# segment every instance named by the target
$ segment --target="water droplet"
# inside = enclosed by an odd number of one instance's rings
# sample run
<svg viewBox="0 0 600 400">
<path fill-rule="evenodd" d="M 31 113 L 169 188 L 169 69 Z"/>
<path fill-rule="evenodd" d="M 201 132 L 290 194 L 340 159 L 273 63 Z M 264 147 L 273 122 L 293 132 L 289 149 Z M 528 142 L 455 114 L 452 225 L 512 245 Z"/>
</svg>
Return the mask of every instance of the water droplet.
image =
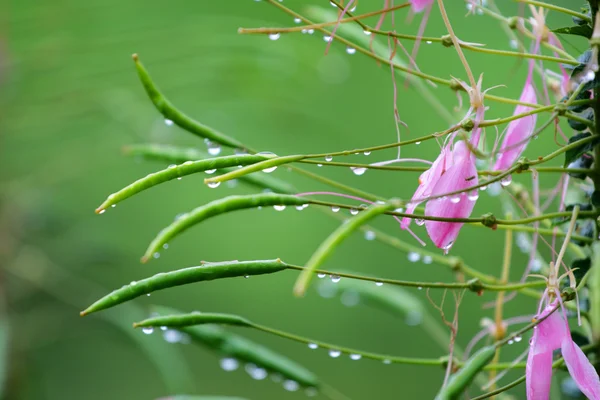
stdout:
<svg viewBox="0 0 600 400">
<path fill-rule="evenodd" d="M 382 362 L 387 365 L 391 364 L 391 360 L 387 359 L 384 359 Z"/>
<path fill-rule="evenodd" d="M 166 331 L 168 328 L 165 326 L 161 326 L 160 329 L 162 331 Z"/>
<path fill-rule="evenodd" d="M 292 392 L 296 391 L 299 389 L 299 385 L 296 381 L 290 380 L 286 380 L 283 382 L 283 386 L 285 390 Z"/>
<path fill-rule="evenodd" d="M 357 215 L 359 211 L 360 210 L 354 209 L 356 208 L 351 208 L 349 211 L 351 215 Z"/>
<path fill-rule="evenodd" d="M 218 188 L 216 187 L 220 186 L 221 182 L 210 182 L 206 185 L 210 188 Z"/>
<path fill-rule="evenodd" d="M 245 364 L 245 370 L 253 379 L 257 380 L 261 380 L 265 379 L 268 375 L 267 371 L 265 369 L 258 367 L 254 364 Z"/>
<path fill-rule="evenodd" d="M 415 252 L 409 252 L 407 256 L 409 261 L 413 262 L 417 262 L 420 260 L 421 256 L 419 253 Z"/>
<path fill-rule="evenodd" d="M 348 46 L 347 45 L 346 50 L 347 54 L 352 55 L 356 53 L 356 49 L 352 47 Z"/>
<path fill-rule="evenodd" d="M 138 283 L 135 281 L 131 281 L 130 284 L 130 286 L 134 286 Z"/>
<path fill-rule="evenodd" d="M 182 180 L 182 177 L 177 177 L 177 180 Z"/>
<path fill-rule="evenodd" d="M 177 165 L 175 164 L 171 164 L 167 167 L 170 169 L 173 169 L 177 167 Z"/>
<path fill-rule="evenodd" d="M 221 147 L 219 144 L 211 142 L 210 140 L 205 140 L 206 146 L 207 144 L 207 149 L 209 154 L 215 156 L 221 153 Z"/>
<path fill-rule="evenodd" d="M 364 235 L 365 239 L 369 241 L 375 240 L 376 236 L 375 232 L 371 231 L 366 231 Z"/>
<path fill-rule="evenodd" d="M 428 41 L 430 40 L 426 41 L 426 44 L 432 44 L 432 41 Z"/>
<path fill-rule="evenodd" d="M 542 263 L 541 260 L 537 259 L 534 259 L 531 264 L 531 271 L 534 272 L 538 272 L 540 271 L 542 267 Z"/>
<path fill-rule="evenodd" d="M 100 210 L 98 214 L 104 214 L 106 211 L 106 209 L 101 209 L 103 210 Z"/>
<path fill-rule="evenodd" d="M 518 41 L 513 39 L 509 41 L 509 47 L 513 49 L 517 49 L 518 47 Z"/>
<path fill-rule="evenodd" d="M 277 211 L 281 211 L 285 210 L 286 206 L 284 205 L 276 205 L 272 207 Z"/>
<path fill-rule="evenodd" d="M 301 32 L 302 34 L 306 34 L 308 32 L 307 29 L 302 29 Z"/>
<path fill-rule="evenodd" d="M 350 168 L 355 175 L 360 176 L 364 174 L 366 172 L 367 168 L 361 167 L 352 167 Z"/>
<path fill-rule="evenodd" d="M 470 192 L 467 197 L 469 201 L 474 201 L 478 200 L 479 196 L 478 191 L 476 190 L 474 190 Z"/>
<path fill-rule="evenodd" d="M 325 277 L 327 275 L 324 273 L 318 273 L 317 275 L 319 279 L 321 279 Z"/>
<path fill-rule="evenodd" d="M 164 122 L 166 126 L 171 126 L 175 123 L 173 121 L 169 119 L 165 119 Z"/>
<path fill-rule="evenodd" d="M 331 208 L 332 212 L 337 213 L 340 209 L 340 207 L 336 206 L 332 206 Z"/>
<path fill-rule="evenodd" d="M 303 21 L 299 18 L 294 18 L 294 23 L 299 24 Z"/>
<path fill-rule="evenodd" d="M 280 33 L 272 33 L 268 35 L 269 39 L 273 41 L 275 41 L 279 39 L 280 37 Z"/>
<path fill-rule="evenodd" d="M 250 275 L 244 275 L 245 280 L 246 279 L 249 279 L 250 277 Z"/>
<path fill-rule="evenodd" d="M 507 343 L 508 345 L 512 345 L 514 342 L 511 338 Z"/>
<path fill-rule="evenodd" d="M 362 153 L 366 156 L 369 156 L 371 153 L 371 151 L 365 151 Z"/>
<path fill-rule="evenodd" d="M 419 286 L 417 289 L 420 290 L 424 289 L 423 288 Z"/>
<path fill-rule="evenodd" d="M 510 185 L 512 182 L 512 176 L 510 175 L 507 176 L 501 179 L 500 184 L 505 187 Z"/>
<path fill-rule="evenodd" d="M 324 41 L 326 42 L 330 42 L 332 41 L 332 37 L 328 35 L 324 35 L 323 38 Z"/>
<path fill-rule="evenodd" d="M 331 155 L 327 155 L 326 157 L 325 155 L 325 161 L 330 162 L 334 159 L 333 158 Z"/>
<path fill-rule="evenodd" d="M 154 328 L 152 327 L 145 327 L 141 329 L 144 334 L 152 334 L 154 332 Z"/>
<path fill-rule="evenodd" d="M 421 143 L 421 141 L 419 141 L 415 142 L 416 145 L 420 145 Z"/>
<path fill-rule="evenodd" d="M 422 321 L 423 317 L 422 313 L 420 311 L 410 310 L 406 315 L 405 319 L 405 323 L 410 326 L 415 326 L 419 325 Z"/>
<path fill-rule="evenodd" d="M 341 355 L 341 351 L 332 349 L 330 350 L 329 351 L 329 356 L 333 358 L 336 358 L 340 356 Z"/>
<path fill-rule="evenodd" d="M 318 345 L 315 343 L 308 343 L 308 348 L 314 350 L 318 348 Z"/>
<path fill-rule="evenodd" d="M 153 254 L 153 258 L 158 259 L 160 257 L 160 253 L 159 252 L 156 252 Z"/>
<path fill-rule="evenodd" d="M 205 170 L 204 172 L 209 175 L 215 173 L 216 171 L 216 169 L 208 169 L 210 170 Z"/>
<path fill-rule="evenodd" d="M 375 285 L 379 287 L 381 287 L 383 284 L 383 282 L 375 282 Z"/>
<path fill-rule="evenodd" d="M 332 274 L 330 277 L 332 282 L 335 283 L 339 282 L 341 279 L 342 278 L 338 275 Z"/>
<path fill-rule="evenodd" d="M 454 243 L 453 242 L 452 240 L 451 242 L 450 242 L 445 246 L 441 248 L 444 250 L 444 254 L 448 254 L 449 251 L 452 247 Z"/>
<path fill-rule="evenodd" d="M 220 365 L 223 370 L 228 371 L 234 371 L 238 369 L 239 365 L 238 361 L 234 358 L 224 358 L 220 360 Z"/>
<path fill-rule="evenodd" d="M 484 186 L 480 187 L 480 190 L 485 191 L 487 190 L 487 186 Z"/>
<path fill-rule="evenodd" d="M 111 207 L 114 208 L 115 208 L 117 204 L 112 204 Z M 178 179 L 180 179 L 179 177 Z"/>
<path fill-rule="evenodd" d="M 163 334 L 163 338 L 166 342 L 171 343 L 177 343 L 181 341 L 183 336 L 181 332 L 180 332 L 176 330 L 169 329 L 171 330 L 166 330 Z"/>
<path fill-rule="evenodd" d="M 515 336 L 514 339 L 515 342 L 520 342 L 522 341 L 522 337 L 520 336 Z"/>
<path fill-rule="evenodd" d="M 460 194 L 456 194 L 451 196 L 450 195 L 450 199 L 451 203 L 456 204 L 460 202 L 461 200 L 461 196 Z"/>
<path fill-rule="evenodd" d="M 363 33 L 368 36 L 369 36 L 373 33 L 372 32 L 365 30 L 364 29 Z"/>
<path fill-rule="evenodd" d="M 433 261 L 431 256 L 427 255 L 426 254 L 423 258 L 423 263 L 426 264 L 431 264 L 432 262 Z"/>
<path fill-rule="evenodd" d="M 323 165 L 324 164 L 319 164 L 321 163 L 317 164 L 317 167 L 322 167 Z"/>
<path fill-rule="evenodd" d="M 417 219 L 414 219 L 415 224 L 419 226 L 423 226 L 425 224 L 425 220 L 424 219 L 420 219 L 416 218 Z"/>
<path fill-rule="evenodd" d="M 360 360 L 362 357 L 362 355 L 358 354 L 350 354 L 350 356 L 349 356 L 351 360 Z"/>
<path fill-rule="evenodd" d="M 308 34 L 311 35 L 314 33 L 314 29 L 308 29 Z"/>
</svg>

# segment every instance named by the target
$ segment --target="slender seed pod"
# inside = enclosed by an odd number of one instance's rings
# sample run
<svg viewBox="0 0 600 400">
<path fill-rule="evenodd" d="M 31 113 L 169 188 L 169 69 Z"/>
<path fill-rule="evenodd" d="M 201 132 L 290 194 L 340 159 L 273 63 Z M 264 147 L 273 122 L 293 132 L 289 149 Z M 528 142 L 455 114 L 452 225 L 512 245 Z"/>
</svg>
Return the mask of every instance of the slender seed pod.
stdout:
<svg viewBox="0 0 600 400">
<path fill-rule="evenodd" d="M 302 155 L 293 155 L 289 156 L 286 156 L 269 159 L 238 169 L 233 170 L 225 174 L 205 179 L 204 183 L 219 183 L 242 177 L 254 172 L 261 171 L 269 168 L 273 168 L 283 164 L 291 163 L 292 162 L 301 160 L 306 157 Z"/>
<path fill-rule="evenodd" d="M 452 400 L 459 399 L 462 394 L 467 388 L 476 376 L 487 364 L 491 362 L 495 355 L 496 351 L 496 347 L 492 345 L 484 347 L 471 356 L 459 371 L 452 375 L 447 385 L 441 389 L 435 399 L 438 400 Z"/>
<path fill-rule="evenodd" d="M 142 258 L 142 262 L 148 261 L 154 254 L 160 250 L 163 245 L 176 236 L 194 225 L 198 224 L 205 220 L 215 216 L 234 211 L 244 209 L 255 208 L 263 206 L 277 206 L 300 205 L 307 203 L 307 200 L 296 196 L 271 193 L 262 193 L 260 194 L 240 196 L 231 196 L 211 202 L 186 213 L 160 232 L 150 244 L 145 254 Z"/>
<path fill-rule="evenodd" d="M 194 312 L 189 314 L 182 314 L 168 315 L 150 318 L 133 324 L 134 328 L 141 327 L 158 327 L 162 326 L 173 327 L 181 327 L 193 325 L 212 324 L 217 324 L 241 326 L 251 326 L 250 321 L 242 317 L 233 314 L 211 313 L 206 313 Z"/>
<path fill-rule="evenodd" d="M 306 268 L 299 276 L 294 287 L 294 294 L 298 296 L 303 296 L 311 280 L 315 270 L 329 257 L 338 245 L 355 231 L 374 217 L 392 209 L 399 207 L 396 201 L 390 201 L 392 202 L 381 204 L 376 203 L 347 221 L 336 229 L 319 247 L 313 254 L 305 266 Z"/>
<path fill-rule="evenodd" d="M 124 147 L 124 151 L 127 155 L 140 156 L 152 160 L 162 161 L 170 163 L 182 163 L 192 160 L 199 160 L 209 158 L 208 154 L 197 149 L 193 148 L 185 148 L 167 145 L 155 144 L 138 144 Z M 267 174 L 252 174 L 240 177 L 239 180 L 244 183 L 260 189 L 267 189 L 276 193 L 291 194 L 297 193 L 296 188 L 287 182 Z M 234 168 L 218 168 L 219 172 L 226 173 L 234 170 Z"/>
<path fill-rule="evenodd" d="M 83 316 L 88 314 L 115 306 L 143 295 L 168 288 L 198 282 L 234 277 L 267 274 L 277 272 L 286 269 L 286 265 L 278 259 L 274 260 L 246 261 L 242 262 L 233 261 L 213 263 L 207 263 L 200 266 L 186 268 L 165 273 L 160 273 L 153 276 L 124 286 L 99 299 L 79 314 Z"/>
<path fill-rule="evenodd" d="M 100 213 L 104 210 L 134 195 L 159 184 L 191 174 L 233 166 L 254 164 L 265 159 L 265 157 L 256 155 L 234 155 L 193 161 L 185 161 L 183 164 L 170 166 L 170 167 L 148 175 L 143 178 L 139 179 L 115 193 L 109 195 L 107 199 L 96 209 L 96 213 Z"/>
<path fill-rule="evenodd" d="M 149 74 L 139 60 L 138 55 L 134 53 L 133 58 L 140 79 L 150 99 L 159 112 L 167 119 L 171 121 L 176 125 L 189 132 L 201 137 L 228 147 L 234 148 L 245 149 L 245 146 L 239 141 L 209 127 L 193 119 L 174 107 L 159 90 L 152 80 Z"/>
<path fill-rule="evenodd" d="M 317 377 L 311 372 L 302 366 L 284 356 L 239 335 L 227 331 L 216 325 L 207 324 L 209 325 L 182 327 L 177 329 L 188 335 L 193 342 L 204 345 L 217 352 L 225 356 L 234 358 L 239 361 L 252 364 L 265 369 L 269 372 L 280 374 L 285 378 L 292 380 L 305 387 L 310 387 L 319 388 L 320 383 Z M 163 307 L 153 307 L 153 309 L 162 315 L 177 314 L 178 311 Z"/>
</svg>

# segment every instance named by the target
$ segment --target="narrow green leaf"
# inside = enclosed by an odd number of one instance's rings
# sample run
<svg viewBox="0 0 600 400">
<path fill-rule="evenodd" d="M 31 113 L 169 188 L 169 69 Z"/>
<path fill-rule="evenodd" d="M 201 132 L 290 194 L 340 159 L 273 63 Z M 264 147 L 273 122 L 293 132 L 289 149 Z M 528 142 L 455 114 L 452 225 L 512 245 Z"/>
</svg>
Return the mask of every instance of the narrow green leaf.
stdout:
<svg viewBox="0 0 600 400">
<path fill-rule="evenodd" d="M 382 204 L 376 203 L 347 221 L 340 226 L 319 246 L 305 266 L 306 268 L 299 276 L 294 287 L 294 293 L 298 296 L 303 296 L 314 274 L 314 272 L 333 252 L 341 243 L 355 231 L 375 217 L 385 212 L 400 207 L 397 201 L 391 201 L 387 203 Z"/>
<path fill-rule="evenodd" d="M 4 398 L 3 395 L 6 384 L 6 380 L 9 369 L 9 345 L 11 338 L 10 332 L 11 334 L 10 326 L 7 313 L 3 310 L 0 315 L 0 398 Z"/>
<path fill-rule="evenodd" d="M 590 39 L 593 31 L 590 25 L 584 24 L 586 25 L 580 25 L 568 27 L 553 29 L 552 32 L 560 34 L 566 34 L 580 36 Z"/>
<path fill-rule="evenodd" d="M 452 375 L 448 383 L 438 394 L 435 399 L 438 400 L 455 400 L 460 398 L 463 393 L 468 387 L 476 376 L 487 364 L 491 362 L 494 357 L 496 350 L 496 346 L 488 346 L 481 349 L 471 356 L 459 371 Z"/>
<path fill-rule="evenodd" d="M 140 79 L 150 99 L 159 112 L 167 119 L 171 121 L 176 125 L 193 134 L 228 147 L 242 149 L 246 148 L 241 142 L 199 122 L 193 119 L 177 109 L 172 105 L 160 91 L 151 78 L 149 74 L 140 61 L 137 54 L 133 54 L 133 59 Z"/>
<path fill-rule="evenodd" d="M 170 240 L 184 231 L 197 224 L 212 217 L 226 213 L 239 210 L 253 208 L 269 206 L 281 206 L 302 205 L 306 203 L 306 200 L 296 196 L 271 193 L 261 193 L 261 194 L 238 196 L 231 196 L 211 202 L 195 209 L 190 212 L 183 215 L 161 231 L 150 244 L 145 254 L 142 258 L 142 262 L 146 262 L 166 244 Z"/>
<path fill-rule="evenodd" d="M 286 265 L 278 259 L 274 260 L 246 261 L 242 262 L 233 261 L 213 263 L 206 263 L 200 266 L 186 268 L 165 273 L 160 273 L 153 276 L 124 286 L 108 294 L 95 302 L 80 314 L 84 316 L 88 314 L 115 306 L 143 295 L 168 288 L 198 282 L 225 278 L 266 274 L 277 272 L 286 269 Z"/>
<path fill-rule="evenodd" d="M 189 314 L 181 314 L 167 315 L 149 318 L 133 324 L 134 328 L 141 327 L 159 327 L 163 326 L 172 327 L 181 327 L 193 325 L 212 324 L 219 324 L 241 326 L 251 326 L 251 322 L 242 317 L 231 314 L 194 312 Z"/>
<path fill-rule="evenodd" d="M 179 165 L 173 165 L 163 170 L 148 175 L 138 180 L 118 191 L 112 194 L 96 209 L 96 213 L 101 213 L 108 208 L 134 195 L 159 184 L 195 173 L 219 169 L 233 166 L 254 164 L 265 159 L 265 157 L 254 155 L 232 155 L 221 157 L 193 161 L 189 160 Z"/>
<path fill-rule="evenodd" d="M 292 155 L 290 156 L 284 156 L 262 161 L 242 168 L 237 169 L 222 175 L 205 179 L 204 182 L 208 184 L 211 183 L 219 183 L 238 178 L 245 176 L 254 172 L 260 171 L 296 161 L 301 160 L 305 157 L 301 155 Z"/>
<path fill-rule="evenodd" d="M 141 156 L 148 159 L 163 161 L 170 163 L 183 163 L 187 161 L 205 159 L 209 158 L 208 154 L 197 149 L 193 148 L 184 148 L 166 145 L 152 144 L 140 144 L 138 145 L 131 145 L 124 148 L 126 154 L 134 156 Z M 277 193 L 289 194 L 293 194 L 297 192 L 293 185 L 280 179 L 278 179 L 268 174 L 253 174 L 243 176 L 239 178 L 241 182 L 260 189 L 267 189 Z M 218 168 L 217 171 L 221 173 L 226 173 L 234 170 L 234 168 Z"/>
<path fill-rule="evenodd" d="M 244 363 L 250 363 L 265 369 L 270 373 L 276 373 L 281 375 L 285 378 L 296 382 L 302 386 L 318 388 L 320 383 L 317 377 L 310 371 L 290 359 L 244 337 L 227 331 L 216 325 L 203 325 L 198 326 L 181 327 L 177 329 L 189 335 L 193 342 L 203 345 L 225 356 L 233 358 Z M 180 314 L 177 310 L 164 307 L 152 307 L 159 315 Z"/>
</svg>

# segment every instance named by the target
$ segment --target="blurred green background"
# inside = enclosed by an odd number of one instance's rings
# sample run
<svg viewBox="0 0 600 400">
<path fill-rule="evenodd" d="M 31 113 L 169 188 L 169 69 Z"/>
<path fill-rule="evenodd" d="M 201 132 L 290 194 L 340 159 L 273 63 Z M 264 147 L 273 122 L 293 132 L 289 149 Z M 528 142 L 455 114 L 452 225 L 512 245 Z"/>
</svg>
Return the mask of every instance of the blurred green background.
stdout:
<svg viewBox="0 0 600 400">
<path fill-rule="evenodd" d="M 120 152 L 124 145 L 147 142 L 205 147 L 201 141 L 176 127 L 167 127 L 145 95 L 133 68 L 131 54 L 137 52 L 165 94 L 180 108 L 197 119 L 260 150 L 284 154 L 333 151 L 394 142 L 391 72 L 365 56 L 347 54 L 344 47 L 334 43 L 326 57 L 322 35 L 289 34 L 274 42 L 265 36 L 239 36 L 238 27 L 292 26 L 292 18 L 266 3 L 248 0 L 145 2 L 141 1 L 9 0 L 0 10 L 0 104 L 1 154 L 0 241 L 2 326 L 10 331 L 5 373 L 5 399 L 152 399 L 176 393 L 233 395 L 254 399 L 303 399 L 304 392 L 289 393 L 269 379 L 254 382 L 242 369 L 228 373 L 219 368 L 218 358 L 208 350 L 190 345 L 166 343 L 158 332 L 147 336 L 128 327 L 154 303 L 189 310 L 237 313 L 266 325 L 350 347 L 404 356 L 440 357 L 446 353 L 417 326 L 360 304 L 350 308 L 333 299 L 324 299 L 313 289 L 303 300 L 293 297 L 291 289 L 297 273 L 289 272 L 248 279 L 231 279 L 170 289 L 83 319 L 77 313 L 109 290 L 156 273 L 194 265 L 204 260 L 280 258 L 301 265 L 339 223 L 310 208 L 300 212 L 289 206 L 283 213 L 270 210 L 240 212 L 213 219 L 177 238 L 160 258 L 142 266 L 139 259 L 152 237 L 178 214 L 217 198 L 256 190 L 241 184 L 210 189 L 201 182 L 204 176 L 195 175 L 151 189 L 98 216 L 93 211 L 108 194 L 165 165 L 126 157 Z M 236 331 L 289 356 L 353 399 L 432 398 L 444 377 L 441 368 L 386 365 L 369 360 L 351 361 L 346 355 L 333 360 L 324 352 L 252 331 Z M 341 246 L 325 267 L 399 279 L 452 280 L 446 267 L 409 261 L 407 255 L 356 234 Z M 346 169 L 307 167 L 311 170 L 381 196 L 409 198 L 417 185 L 417 174 L 369 171 L 359 178 Z M 499 275 L 503 232 L 466 227 L 452 251 L 474 267 Z M 493 91 L 500 96 L 519 97 L 527 65 L 515 59 L 468 54 L 474 73 L 484 73 L 484 86 L 505 85 Z M 464 40 L 485 43 L 492 48 L 510 49 L 508 39 L 496 21 L 484 16 L 467 16 L 463 2 L 447 5 L 458 35 Z M 411 128 L 407 138 L 441 130 L 449 126 L 413 88 L 403 88 L 403 78 L 398 76 L 400 117 Z M 422 43 L 418 59 L 423 71 L 441 76 L 466 78 L 453 50 Z M 491 312 L 481 309 L 482 299 L 468 292 L 460 310 L 459 343 L 464 346 Z M 304 192 L 327 188 L 280 168 L 271 175 L 290 182 Z M 403 157 L 434 158 L 437 145 L 431 142 L 403 149 Z M 535 312 L 532 300 L 515 300 L 506 306 L 507 317 Z M 416 32 L 421 16 L 408 21 L 406 9 L 395 13 L 398 32 Z M 501 211 L 499 198 L 483 194 L 474 215 Z M 533 158 L 556 147 L 549 134 L 530 145 L 527 155 Z M 415 243 L 393 220 L 382 218 L 374 225 L 404 240 Z M 488 102 L 487 119 L 509 115 L 513 107 Z M 458 104 L 453 93 L 442 86 L 433 91 L 450 110 Z M 331 9 L 328 1 L 285 0 L 285 5 L 300 11 L 310 3 Z M 351 158 L 362 163 L 394 158 L 395 150 Z M 436 37 L 446 32 L 434 11 L 425 33 Z M 515 250 L 512 278 L 519 279 L 527 257 Z M 380 8 L 382 0 L 360 0 L 359 13 Z M 505 353 L 507 361 L 524 351 L 527 339 Z M 554 27 L 571 24 L 569 17 L 552 16 L 548 23 Z M 508 16 L 520 12 L 516 4 L 498 2 Z M 148 347 L 165 355 L 157 365 L 148 358 Z M 566 49 L 576 55 L 584 46 L 572 39 Z M 424 291 L 410 290 L 411 294 L 427 304 Z M 517 398 L 524 398 L 524 386 L 512 391 Z M 529 183 L 529 175 L 514 179 Z M 415 230 L 425 240 L 424 228 Z"/>
</svg>

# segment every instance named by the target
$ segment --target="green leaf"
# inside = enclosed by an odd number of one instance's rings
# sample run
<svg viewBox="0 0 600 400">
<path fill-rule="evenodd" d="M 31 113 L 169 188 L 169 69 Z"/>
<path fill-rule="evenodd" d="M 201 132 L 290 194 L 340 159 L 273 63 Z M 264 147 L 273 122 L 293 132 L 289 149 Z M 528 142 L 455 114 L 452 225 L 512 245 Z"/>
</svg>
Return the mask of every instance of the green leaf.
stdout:
<svg viewBox="0 0 600 400">
<path fill-rule="evenodd" d="M 600 142 L 597 137 L 596 139 L 587 141 L 578 146 L 574 146 L 570 148 L 565 152 L 565 156 L 564 167 L 566 168 L 570 164 L 575 161 L 584 154 L 592 150 L 595 145 Z M 575 135 L 570 138 L 568 144 L 570 145 L 591 137 L 591 133 L 587 132 L 583 132 Z"/>
<path fill-rule="evenodd" d="M 589 39 L 592 35 L 593 30 L 591 26 L 586 24 L 584 25 L 580 25 L 560 28 L 552 30 L 552 32 L 560 34 L 566 34 L 573 35 L 582 36 Z"/>
</svg>

